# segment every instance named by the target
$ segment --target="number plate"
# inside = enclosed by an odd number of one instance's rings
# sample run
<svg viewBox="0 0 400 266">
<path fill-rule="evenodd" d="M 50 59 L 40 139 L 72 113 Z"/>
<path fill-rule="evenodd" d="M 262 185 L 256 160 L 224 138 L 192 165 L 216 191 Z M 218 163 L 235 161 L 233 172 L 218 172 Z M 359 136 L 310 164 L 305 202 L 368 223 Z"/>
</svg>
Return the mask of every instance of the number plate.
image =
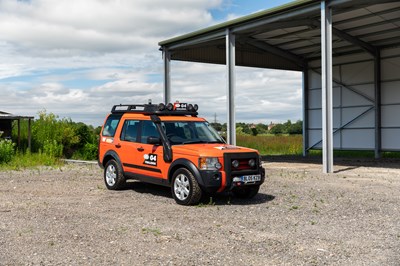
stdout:
<svg viewBox="0 0 400 266">
<path fill-rule="evenodd" d="M 233 181 L 236 182 L 240 181 L 246 183 L 253 183 L 259 181 L 261 181 L 261 175 L 259 174 L 257 175 L 247 175 L 239 177 L 235 177 Z"/>
</svg>

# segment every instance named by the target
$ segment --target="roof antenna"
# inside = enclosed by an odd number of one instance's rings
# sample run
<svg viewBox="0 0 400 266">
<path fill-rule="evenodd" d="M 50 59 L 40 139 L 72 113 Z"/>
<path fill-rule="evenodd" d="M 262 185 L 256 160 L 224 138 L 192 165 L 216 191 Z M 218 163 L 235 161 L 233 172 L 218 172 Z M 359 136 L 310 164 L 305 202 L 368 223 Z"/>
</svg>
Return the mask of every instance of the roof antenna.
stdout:
<svg viewBox="0 0 400 266">
<path fill-rule="evenodd" d="M 152 104 L 152 100 L 150 99 L 148 99 L 148 104 Z"/>
</svg>

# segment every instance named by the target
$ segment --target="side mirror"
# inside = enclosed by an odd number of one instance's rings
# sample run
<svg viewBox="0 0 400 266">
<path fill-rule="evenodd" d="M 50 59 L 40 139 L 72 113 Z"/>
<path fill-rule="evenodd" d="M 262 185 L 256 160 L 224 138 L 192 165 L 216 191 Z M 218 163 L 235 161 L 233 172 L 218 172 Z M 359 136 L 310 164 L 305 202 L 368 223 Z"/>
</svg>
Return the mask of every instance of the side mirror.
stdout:
<svg viewBox="0 0 400 266">
<path fill-rule="evenodd" d="M 157 137 L 149 136 L 147 139 L 147 144 L 159 145 L 162 144 L 161 139 Z"/>
</svg>

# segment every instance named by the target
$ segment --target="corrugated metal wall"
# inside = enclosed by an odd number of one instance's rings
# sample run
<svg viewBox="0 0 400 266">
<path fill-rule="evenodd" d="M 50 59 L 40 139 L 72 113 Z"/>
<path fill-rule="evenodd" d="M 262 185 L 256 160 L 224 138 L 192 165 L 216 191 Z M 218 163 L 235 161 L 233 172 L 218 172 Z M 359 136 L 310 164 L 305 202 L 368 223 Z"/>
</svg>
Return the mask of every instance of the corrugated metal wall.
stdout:
<svg viewBox="0 0 400 266">
<path fill-rule="evenodd" d="M 334 148 L 346 150 L 375 150 L 375 112 L 374 59 L 369 55 L 365 53 L 334 58 L 333 76 L 334 74 L 333 104 Z M 400 48 L 396 49 L 385 50 L 381 51 L 381 117 L 382 151 L 400 151 Z M 309 148 L 321 148 L 322 131 L 321 118 L 321 88 L 320 61 L 310 62 L 308 95 L 309 99 L 307 108 L 308 126 L 308 138 Z"/>
</svg>

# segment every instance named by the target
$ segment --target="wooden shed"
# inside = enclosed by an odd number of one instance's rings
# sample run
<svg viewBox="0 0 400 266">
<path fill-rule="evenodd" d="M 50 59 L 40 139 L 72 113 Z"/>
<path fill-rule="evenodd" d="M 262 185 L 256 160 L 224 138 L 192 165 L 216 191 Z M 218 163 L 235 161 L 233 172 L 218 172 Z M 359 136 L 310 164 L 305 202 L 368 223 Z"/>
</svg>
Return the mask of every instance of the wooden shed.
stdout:
<svg viewBox="0 0 400 266">
<path fill-rule="evenodd" d="M 11 139 L 12 135 L 12 122 L 16 120 L 17 122 L 17 131 L 18 129 L 17 138 L 17 146 L 20 147 L 21 137 L 21 120 L 26 119 L 28 120 L 28 149 L 31 150 L 31 122 L 34 117 L 30 116 L 23 116 L 15 115 L 5 112 L 0 111 L 0 131 L 2 132 L 1 137 L 3 138 L 7 138 Z"/>
</svg>

